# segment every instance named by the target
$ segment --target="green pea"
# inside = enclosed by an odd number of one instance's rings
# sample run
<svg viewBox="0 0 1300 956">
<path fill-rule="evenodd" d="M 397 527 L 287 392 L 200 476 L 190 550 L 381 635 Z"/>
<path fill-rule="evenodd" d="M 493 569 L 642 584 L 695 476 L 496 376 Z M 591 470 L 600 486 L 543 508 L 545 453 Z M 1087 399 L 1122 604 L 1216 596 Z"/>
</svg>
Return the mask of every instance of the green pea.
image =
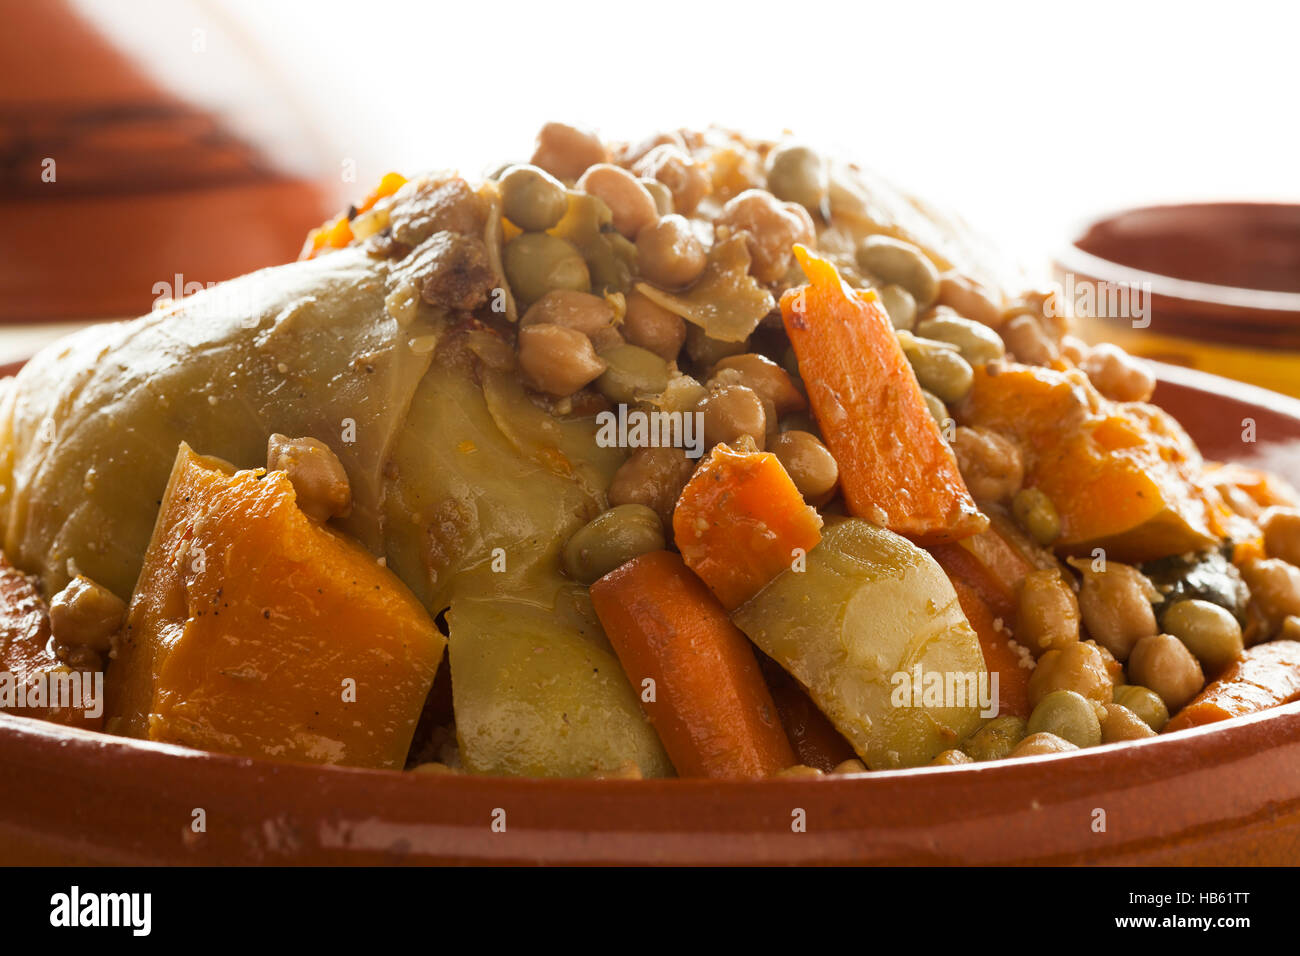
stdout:
<svg viewBox="0 0 1300 956">
<path fill-rule="evenodd" d="M 820 155 L 806 146 L 794 145 L 784 145 L 774 150 L 771 156 L 767 180 L 768 190 L 780 200 L 798 203 L 814 214 L 819 210 L 827 194 L 826 168 Z"/>
<path fill-rule="evenodd" d="M 887 284 L 877 290 L 879 300 L 895 329 L 912 329 L 915 322 L 917 311 L 916 301 L 910 292 L 898 284 Z"/>
<path fill-rule="evenodd" d="M 939 425 L 943 427 L 944 423 L 950 419 L 950 414 L 944 402 L 932 393 L 923 389 L 922 393 L 931 414 Z"/>
<path fill-rule="evenodd" d="M 1164 612 L 1161 623 L 1165 631 L 1182 641 L 1208 672 L 1218 673 L 1240 657 L 1244 649 L 1242 630 L 1234 616 L 1222 607 L 1201 599 L 1188 599 L 1175 602 Z"/>
<path fill-rule="evenodd" d="M 563 184 L 544 171 L 534 166 L 523 165 L 511 167 L 501 178 L 500 185 L 503 212 L 507 219 L 526 232 L 540 232 L 555 226 L 564 215 L 568 207 L 567 193 Z"/>
<path fill-rule="evenodd" d="M 914 298 L 918 308 L 927 308 L 934 303 L 939 294 L 940 280 L 938 270 L 921 249 L 914 245 L 885 235 L 870 235 L 863 240 L 856 253 L 859 266 L 877 277 L 885 284 L 896 284 L 905 288 Z"/>
<path fill-rule="evenodd" d="M 1011 752 L 1027 735 L 1027 725 L 1025 719 L 1012 715 L 1004 715 L 992 719 L 966 740 L 961 749 L 976 761 L 997 760 L 1009 756 Z"/>
<path fill-rule="evenodd" d="M 599 353 L 601 359 L 607 363 L 607 369 L 596 381 L 596 388 L 612 401 L 631 404 L 639 398 L 660 395 L 668 386 L 669 372 L 668 365 L 663 358 L 646 349 L 627 344 L 618 344 Z"/>
<path fill-rule="evenodd" d="M 935 395 L 946 403 L 960 402 L 969 392 L 973 383 L 973 370 L 956 349 L 944 344 L 921 338 L 905 333 L 900 335 L 900 341 L 921 387 Z"/>
<path fill-rule="evenodd" d="M 565 570 L 573 578 L 588 585 L 641 554 L 665 549 L 665 540 L 661 520 L 654 510 L 642 504 L 623 504 L 607 510 L 574 533 L 565 546 L 562 557 Z"/>
<path fill-rule="evenodd" d="M 1059 537 L 1061 532 L 1061 524 L 1059 514 L 1050 498 L 1038 488 L 1022 488 L 1014 497 L 1012 503 L 1012 512 L 1020 526 L 1026 531 L 1041 545 L 1049 545 Z"/>
<path fill-rule="evenodd" d="M 1033 710 L 1027 725 L 1027 733 L 1031 735 L 1042 732 L 1051 733 L 1082 748 L 1100 745 L 1101 739 L 1100 722 L 1093 704 L 1075 691 L 1057 690 L 1046 695 Z"/>
<path fill-rule="evenodd" d="M 964 359 L 973 366 L 981 366 L 1005 356 L 1005 346 L 1000 336 L 992 329 L 982 324 L 954 314 L 933 315 L 919 322 L 916 327 L 917 335 L 955 345 Z"/>
<path fill-rule="evenodd" d="M 1168 709 L 1161 697 L 1148 688 L 1138 685 L 1119 685 L 1113 689 L 1113 701 L 1137 714 L 1152 730 L 1158 733 L 1162 730 L 1169 719 Z"/>
<path fill-rule="evenodd" d="M 524 309 L 553 289 L 567 289 L 586 292 L 591 288 L 590 277 L 587 266 L 581 254 L 571 243 L 545 233 L 531 232 L 521 234 L 506 244 L 503 257 L 503 266 L 512 290 Z"/>
</svg>

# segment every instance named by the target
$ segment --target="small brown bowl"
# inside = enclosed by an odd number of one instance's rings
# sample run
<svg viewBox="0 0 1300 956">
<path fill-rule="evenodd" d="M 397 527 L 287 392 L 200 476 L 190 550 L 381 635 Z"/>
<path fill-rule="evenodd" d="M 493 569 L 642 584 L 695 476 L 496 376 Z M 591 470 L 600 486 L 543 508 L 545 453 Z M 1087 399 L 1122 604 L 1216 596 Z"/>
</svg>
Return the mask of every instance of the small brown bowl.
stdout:
<svg viewBox="0 0 1300 956">
<path fill-rule="evenodd" d="M 1100 218 L 1079 231 L 1072 244 L 1057 257 L 1056 272 L 1080 314 L 1080 333 L 1091 342 L 1111 341 L 1143 357 L 1207 371 L 1300 396 L 1300 204 L 1225 202 L 1135 208 Z M 1129 286 L 1150 292 L 1146 318 L 1135 322 L 1132 311 L 1101 308 L 1102 296 L 1085 291 Z"/>
<path fill-rule="evenodd" d="M 581 863 L 644 864 L 1294 864 L 1300 861 L 1300 702 L 1218 725 L 1074 753 L 985 764 L 872 773 L 851 777 L 750 782 L 533 780 L 398 773 L 279 763 L 156 745 L 0 715 L 0 863 L 197 864 Z M 1300 470 L 1300 402 L 1186 369 L 1161 367 L 1156 400 L 1183 421 L 1208 457 L 1273 467 L 1290 476 Z M 1255 418 L 1257 442 L 1244 446 L 1239 438 L 1243 417 Z M 206 830 L 192 828 L 201 808 Z"/>
</svg>

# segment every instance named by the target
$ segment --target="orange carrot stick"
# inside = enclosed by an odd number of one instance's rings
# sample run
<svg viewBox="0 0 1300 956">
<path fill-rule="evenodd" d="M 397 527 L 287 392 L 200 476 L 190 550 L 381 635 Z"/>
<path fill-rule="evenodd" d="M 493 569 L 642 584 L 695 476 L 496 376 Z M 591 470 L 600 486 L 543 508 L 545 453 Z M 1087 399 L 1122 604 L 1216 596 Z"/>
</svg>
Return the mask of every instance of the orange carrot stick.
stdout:
<svg viewBox="0 0 1300 956">
<path fill-rule="evenodd" d="M 801 685 L 778 664 L 762 654 L 759 659 L 760 667 L 776 706 L 779 717 L 799 764 L 829 772 L 845 761 L 856 758 L 857 754 L 849 743 L 822 712 Z"/>
<path fill-rule="evenodd" d="M 673 516 L 674 539 L 685 561 L 729 612 L 752 597 L 780 572 L 792 566 L 800 551 L 805 554 L 820 541 L 821 518 L 807 505 L 779 460 L 771 453 L 738 451 L 720 443 L 696 470 L 679 497 Z"/>
<path fill-rule="evenodd" d="M 787 291 L 781 301 L 784 323 L 825 442 L 839 465 L 841 485 L 850 513 L 926 544 L 959 539 L 981 531 L 987 525 L 964 484 L 952 451 L 943 438 L 886 315 L 872 292 L 860 294 L 845 285 L 831 263 L 796 245 L 795 252 L 811 284 Z"/>
<path fill-rule="evenodd" d="M 599 579 L 590 589 L 593 604 L 610 641 L 679 775 L 686 777 L 753 778 L 766 776 L 793 765 L 796 761 L 749 642 L 701 582 L 673 552 L 662 551 L 643 554 Z"/>
<path fill-rule="evenodd" d="M 974 588 L 959 578 L 953 578 L 952 583 L 962 609 L 979 639 L 987 671 L 998 674 L 999 715 L 1013 715 L 1027 718 L 1030 713 L 1028 686 L 1031 669 L 1021 666 L 1021 658 L 1012 645 L 1012 636 L 1009 631 L 995 627 L 995 613 Z"/>
<path fill-rule="evenodd" d="M 1182 708 L 1166 725 L 1165 731 L 1174 731 L 1254 713 L 1300 699 L 1300 641 L 1276 640 L 1253 646 L 1219 678 L 1212 682 L 1192 701 Z"/>
</svg>

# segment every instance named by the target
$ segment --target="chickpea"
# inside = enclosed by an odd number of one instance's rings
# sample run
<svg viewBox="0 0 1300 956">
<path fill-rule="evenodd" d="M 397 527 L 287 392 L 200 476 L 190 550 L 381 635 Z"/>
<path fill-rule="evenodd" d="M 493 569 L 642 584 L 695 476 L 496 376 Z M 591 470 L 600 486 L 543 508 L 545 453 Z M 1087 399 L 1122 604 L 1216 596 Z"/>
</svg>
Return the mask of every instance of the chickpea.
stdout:
<svg viewBox="0 0 1300 956">
<path fill-rule="evenodd" d="M 622 328 L 623 335 L 629 343 L 653 352 L 668 362 L 676 361 L 687 335 L 686 324 L 682 317 L 664 308 L 639 291 L 634 290 L 626 296 L 626 311 Z"/>
<path fill-rule="evenodd" d="M 568 209 L 568 197 L 564 185 L 543 170 L 533 166 L 522 165 L 510 168 L 500 180 L 502 210 L 508 220 L 525 231 L 540 232 L 551 228 L 557 224 Z"/>
<path fill-rule="evenodd" d="M 1024 477 L 1022 456 L 1016 444 L 993 430 L 977 427 L 957 426 L 953 441 L 953 448 L 962 476 L 975 500 L 996 502 L 1011 498 L 1020 488 Z"/>
<path fill-rule="evenodd" d="M 750 388 L 739 385 L 724 385 L 711 390 L 701 403 L 698 410 L 703 413 L 704 442 L 706 447 L 711 448 L 720 443 L 734 444 L 742 436 L 749 436 L 760 450 L 765 447 L 767 424 L 767 417 L 762 399 Z"/>
<path fill-rule="evenodd" d="M 916 300 L 908 290 L 898 284 L 887 284 L 877 290 L 880 303 L 885 310 L 894 328 L 911 330 L 914 326 L 918 310 Z"/>
<path fill-rule="evenodd" d="M 1101 721 L 1101 743 L 1111 743 L 1141 739 L 1156 736 L 1155 731 L 1133 711 L 1122 705 L 1113 702 L 1105 704 L 1105 715 Z"/>
<path fill-rule="evenodd" d="M 277 432 L 268 439 L 267 464 L 268 471 L 283 471 L 293 486 L 299 508 L 311 518 L 323 522 L 332 517 L 347 515 L 351 510 L 352 499 L 348 477 L 340 460 L 327 444 L 314 438 L 306 437 L 291 439 Z"/>
<path fill-rule="evenodd" d="M 1240 625 L 1232 614 L 1222 607 L 1200 599 L 1188 599 L 1175 602 L 1163 612 L 1161 623 L 1166 631 L 1181 640 L 1199 661 L 1206 673 L 1213 675 L 1220 673 L 1241 656 L 1244 650 L 1243 633 Z"/>
<path fill-rule="evenodd" d="M 1059 285 L 1048 288 L 1033 290 L 1024 293 L 1008 304 L 1001 317 L 1002 324 L 1017 316 L 1026 315 L 1032 317 L 1052 340 L 1060 343 L 1069 331 L 1072 312 L 1070 304 L 1065 300 Z"/>
<path fill-rule="evenodd" d="M 864 762 L 856 758 L 850 758 L 836 765 L 831 771 L 831 775 L 842 775 L 859 774 L 867 772 L 867 768 Z"/>
<path fill-rule="evenodd" d="M 1067 335 L 1062 338 L 1060 346 L 1061 356 L 1079 368 L 1087 357 L 1089 350 L 1085 342 L 1072 335 Z"/>
<path fill-rule="evenodd" d="M 807 211 L 796 203 L 781 203 L 766 190 L 748 189 L 728 201 L 715 221 L 715 226 L 747 234 L 746 243 L 752 259 L 750 271 L 759 282 L 776 283 L 787 274 L 793 261 L 792 246 L 797 243 L 810 246 L 816 242 L 815 227 Z"/>
<path fill-rule="evenodd" d="M 625 144 L 615 150 L 617 162 L 626 168 L 632 169 L 638 162 L 655 148 L 666 145 L 670 145 L 682 151 L 687 149 L 684 138 L 678 131 L 666 130 L 651 135 L 635 143 Z"/>
<path fill-rule="evenodd" d="M 1009 756 L 1013 758 L 1060 753 L 1074 751 L 1080 749 L 1077 745 L 1050 732 L 1038 732 L 1028 736 L 1018 744 Z"/>
<path fill-rule="evenodd" d="M 1039 569 L 1027 574 L 1021 586 L 1017 601 L 1018 621 L 1015 633 L 1017 641 L 1028 648 L 1037 658 L 1050 650 L 1065 647 L 1079 641 L 1079 607 L 1074 593 L 1058 571 L 1050 569 Z"/>
<path fill-rule="evenodd" d="M 687 220 L 679 215 L 669 215 L 641 229 L 636 238 L 638 271 L 650 282 L 664 288 L 674 289 L 686 286 L 695 281 L 704 270 L 707 260 L 706 251 Z"/>
<path fill-rule="evenodd" d="M 714 367 L 712 375 L 717 378 L 722 372 L 735 372 L 735 383 L 745 385 L 766 401 L 770 401 L 778 414 L 783 416 L 806 408 L 806 402 L 802 394 L 795 385 L 789 373 L 765 356 L 755 353 L 743 353 L 721 359 Z"/>
<path fill-rule="evenodd" d="M 1295 566 L 1300 566 L 1300 509 L 1278 506 L 1273 506 L 1266 509 L 1259 519 L 1259 525 L 1264 534 L 1265 551 L 1270 558 L 1279 559 Z"/>
<path fill-rule="evenodd" d="M 1144 402 L 1150 400 L 1155 388 L 1155 377 L 1144 363 L 1110 343 L 1101 343 L 1091 349 L 1081 366 L 1099 392 L 1107 398 L 1122 402 Z"/>
<path fill-rule="evenodd" d="M 1168 634 L 1159 634 L 1144 638 L 1135 645 L 1129 659 L 1127 668 L 1129 676 L 1143 686 L 1151 689 L 1161 698 L 1170 712 L 1175 712 L 1188 702 L 1204 687 L 1205 679 L 1200 665 L 1190 651 L 1178 638 Z"/>
<path fill-rule="evenodd" d="M 1096 645 L 1084 642 L 1074 642 L 1057 649 L 1050 650 L 1043 654 L 1032 674 L 1028 683 L 1029 703 L 1035 707 L 1048 694 L 1058 690 L 1069 690 L 1101 705 L 1112 701 L 1113 683 L 1101 651 Z"/>
<path fill-rule="evenodd" d="M 1018 523 L 1039 545 L 1048 546 L 1060 536 L 1061 528 L 1059 514 L 1050 498 L 1039 488 L 1023 488 L 1013 496 L 1012 503 L 1012 512 Z"/>
<path fill-rule="evenodd" d="M 1243 563 L 1239 569 L 1252 595 L 1252 600 L 1262 617 L 1270 634 L 1277 633 L 1287 617 L 1300 615 L 1300 568 L 1277 558 L 1251 559 Z"/>
<path fill-rule="evenodd" d="M 995 327 L 1000 324 L 1002 312 L 1000 294 L 971 278 L 949 271 L 940 275 L 937 302 L 950 308 L 960 315 L 988 327 Z"/>
<path fill-rule="evenodd" d="M 607 150 L 595 133 L 552 121 L 546 124 L 538 134 L 536 147 L 531 162 L 559 179 L 568 182 L 576 181 L 591 165 L 603 163 L 608 160 Z"/>
<path fill-rule="evenodd" d="M 1103 571 L 1094 571 L 1090 562 L 1080 558 L 1068 562 L 1082 573 L 1082 579 L 1078 599 L 1083 622 L 1090 636 L 1122 662 L 1127 660 L 1135 643 L 1158 632 L 1152 601 L 1160 595 L 1148 578 L 1131 565 L 1107 561 Z"/>
<path fill-rule="evenodd" d="M 671 194 L 673 211 L 689 217 L 713 188 L 711 179 L 703 164 L 693 158 L 680 147 L 668 143 L 654 148 L 634 164 L 633 171 L 639 176 L 657 181 L 665 186 Z"/>
<path fill-rule="evenodd" d="M 573 290 L 557 289 L 545 294 L 528 308 L 520 320 L 520 328 L 541 324 L 557 325 L 577 330 L 590 338 L 599 335 L 612 327 L 615 319 L 614 307 L 603 297 Z"/>
<path fill-rule="evenodd" d="M 1060 356 L 1057 344 L 1044 332 L 1040 323 L 1031 316 L 1022 314 L 1007 321 L 1000 330 L 1005 346 L 1019 362 L 1030 365 L 1047 366 Z"/>
<path fill-rule="evenodd" d="M 797 203 L 812 213 L 819 210 L 826 198 L 828 189 L 826 169 L 821 155 L 804 145 L 785 144 L 773 149 L 768 161 L 767 185 L 769 191 L 779 199 Z"/>
<path fill-rule="evenodd" d="M 588 168 L 577 182 L 577 187 L 603 200 L 611 211 L 613 227 L 626 238 L 635 240 L 641 230 L 658 220 L 658 212 L 654 199 L 636 177 L 620 167 L 606 163 L 599 163 Z"/>
<path fill-rule="evenodd" d="M 70 647 L 85 648 L 98 653 L 108 653 L 112 648 L 114 638 L 122 626 L 126 613 L 126 604 L 117 595 L 83 575 L 78 574 L 49 603 L 49 619 L 53 638 L 59 644 Z"/>
<path fill-rule="evenodd" d="M 646 447 L 636 449 L 614 474 L 608 493 L 608 499 L 611 506 L 627 504 L 644 504 L 657 512 L 665 528 L 671 528 L 672 516 L 677 500 L 695 468 L 696 461 L 688 457 L 684 449 L 672 447 Z"/>
<path fill-rule="evenodd" d="M 828 496 L 838 483 L 838 466 L 833 456 L 820 440 L 806 431 L 790 430 L 782 432 L 773 439 L 770 449 L 777 457 L 807 502 L 816 503 Z"/>
<path fill-rule="evenodd" d="M 773 773 L 772 778 L 805 778 L 820 777 L 824 776 L 823 770 L 806 765 L 798 764 Z"/>
<path fill-rule="evenodd" d="M 969 755 L 962 751 L 957 749 L 949 749 L 940 753 L 930 761 L 930 766 L 953 766 L 972 763 L 975 761 Z"/>
<path fill-rule="evenodd" d="M 603 374 L 607 367 L 606 362 L 597 355 L 589 338 L 577 329 L 555 324 L 542 323 L 521 327 L 518 337 L 519 366 L 528 382 L 539 391 L 559 397 L 566 397 L 573 394 Z"/>
<path fill-rule="evenodd" d="M 931 261 L 919 247 L 907 242 L 883 235 L 870 235 L 863 240 L 857 251 L 856 257 L 860 266 L 887 284 L 896 284 L 905 288 L 914 298 L 918 308 L 924 309 L 934 304 L 938 296 L 940 284 L 939 273 Z"/>
</svg>

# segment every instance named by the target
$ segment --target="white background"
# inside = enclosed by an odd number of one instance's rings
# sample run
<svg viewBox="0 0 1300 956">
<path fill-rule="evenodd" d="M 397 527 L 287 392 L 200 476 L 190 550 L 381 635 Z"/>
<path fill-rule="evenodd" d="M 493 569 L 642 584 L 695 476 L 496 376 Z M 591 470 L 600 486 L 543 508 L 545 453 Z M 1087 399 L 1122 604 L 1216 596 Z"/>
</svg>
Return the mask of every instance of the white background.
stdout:
<svg viewBox="0 0 1300 956">
<path fill-rule="evenodd" d="M 85 7 L 147 55 L 154 68 L 216 105 L 261 106 L 251 122 L 287 139 L 307 161 L 330 175 L 348 158 L 359 164 L 358 194 L 381 172 L 454 166 L 473 173 L 502 160 L 528 158 L 535 129 L 548 118 L 595 125 L 612 137 L 636 137 L 667 126 L 718 123 L 765 134 L 789 128 L 806 141 L 837 148 L 893 176 L 918 193 L 949 205 L 1028 260 L 1045 260 L 1083 217 L 1125 204 L 1194 198 L 1300 198 L 1300 20 L 1295 3 L 868 3 L 615 2 L 453 3 L 337 0 L 84 0 Z M 203 30 L 204 50 L 193 51 L 195 30 Z"/>
</svg>

